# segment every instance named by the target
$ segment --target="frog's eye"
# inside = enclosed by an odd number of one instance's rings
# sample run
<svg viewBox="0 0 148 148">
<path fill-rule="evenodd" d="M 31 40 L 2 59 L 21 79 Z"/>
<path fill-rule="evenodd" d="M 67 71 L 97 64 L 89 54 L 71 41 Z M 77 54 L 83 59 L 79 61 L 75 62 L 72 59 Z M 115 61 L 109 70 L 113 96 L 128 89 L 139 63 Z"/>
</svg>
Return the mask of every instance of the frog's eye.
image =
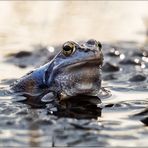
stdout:
<svg viewBox="0 0 148 148">
<path fill-rule="evenodd" d="M 66 42 L 63 46 L 63 51 L 62 52 L 65 56 L 69 56 L 74 52 L 75 48 L 75 44 L 72 42 Z"/>
<path fill-rule="evenodd" d="M 97 45 L 101 51 L 102 48 L 102 45 L 98 40 L 97 43 Z"/>
</svg>

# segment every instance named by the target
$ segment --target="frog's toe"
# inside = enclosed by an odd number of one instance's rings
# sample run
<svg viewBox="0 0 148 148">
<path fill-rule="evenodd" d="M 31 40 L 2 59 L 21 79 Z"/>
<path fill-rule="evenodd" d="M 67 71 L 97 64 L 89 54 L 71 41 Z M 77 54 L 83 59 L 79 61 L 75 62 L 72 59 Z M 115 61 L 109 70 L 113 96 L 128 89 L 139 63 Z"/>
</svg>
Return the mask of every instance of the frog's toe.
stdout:
<svg viewBox="0 0 148 148">
<path fill-rule="evenodd" d="M 54 101 L 54 95 L 51 91 L 50 93 L 48 93 L 41 98 L 41 101 L 47 103 L 45 102 L 50 102 Z"/>
<path fill-rule="evenodd" d="M 27 100 L 27 97 L 18 95 L 19 94 L 14 94 L 12 98 L 13 102 L 22 102 Z"/>
</svg>

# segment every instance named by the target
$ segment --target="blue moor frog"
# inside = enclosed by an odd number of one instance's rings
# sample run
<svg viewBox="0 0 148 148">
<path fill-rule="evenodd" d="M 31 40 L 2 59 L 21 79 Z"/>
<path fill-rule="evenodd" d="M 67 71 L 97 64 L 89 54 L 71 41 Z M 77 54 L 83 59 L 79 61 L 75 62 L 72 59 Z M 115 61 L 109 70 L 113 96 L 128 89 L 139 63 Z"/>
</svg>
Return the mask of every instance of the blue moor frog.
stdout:
<svg viewBox="0 0 148 148">
<path fill-rule="evenodd" d="M 99 91 L 101 87 L 101 69 L 103 61 L 103 55 L 101 49 L 101 43 L 95 40 L 91 39 L 86 42 L 81 44 L 71 41 L 64 43 L 62 49 L 51 61 L 44 65 L 29 73 L 21 78 L 16 82 L 13 84 L 12 88 L 15 92 L 33 95 L 38 95 L 42 94 L 47 95 L 48 93 L 52 93 L 55 98 L 58 98 L 58 100 L 63 100 L 73 96 L 82 95 L 97 96 Z"/>
</svg>

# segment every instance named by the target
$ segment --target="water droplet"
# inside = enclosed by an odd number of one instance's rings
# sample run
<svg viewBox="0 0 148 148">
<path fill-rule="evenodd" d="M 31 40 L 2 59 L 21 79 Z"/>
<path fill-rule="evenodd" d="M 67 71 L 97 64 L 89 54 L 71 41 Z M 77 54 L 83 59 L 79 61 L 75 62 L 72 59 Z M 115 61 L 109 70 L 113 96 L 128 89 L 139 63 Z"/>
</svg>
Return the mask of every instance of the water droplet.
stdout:
<svg viewBox="0 0 148 148">
<path fill-rule="evenodd" d="M 137 63 L 141 62 L 140 61 L 140 60 L 136 58 L 134 61 Z"/>
</svg>

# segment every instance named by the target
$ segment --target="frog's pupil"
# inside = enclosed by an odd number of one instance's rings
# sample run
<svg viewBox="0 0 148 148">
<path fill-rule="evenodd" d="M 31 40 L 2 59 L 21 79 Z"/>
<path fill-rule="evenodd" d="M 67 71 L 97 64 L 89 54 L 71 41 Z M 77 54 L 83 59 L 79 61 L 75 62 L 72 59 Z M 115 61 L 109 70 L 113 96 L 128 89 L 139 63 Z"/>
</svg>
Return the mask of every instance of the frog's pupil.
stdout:
<svg viewBox="0 0 148 148">
<path fill-rule="evenodd" d="M 67 46 L 64 47 L 64 50 L 67 51 L 72 50 L 72 48 L 71 47 L 67 45 Z"/>
</svg>

